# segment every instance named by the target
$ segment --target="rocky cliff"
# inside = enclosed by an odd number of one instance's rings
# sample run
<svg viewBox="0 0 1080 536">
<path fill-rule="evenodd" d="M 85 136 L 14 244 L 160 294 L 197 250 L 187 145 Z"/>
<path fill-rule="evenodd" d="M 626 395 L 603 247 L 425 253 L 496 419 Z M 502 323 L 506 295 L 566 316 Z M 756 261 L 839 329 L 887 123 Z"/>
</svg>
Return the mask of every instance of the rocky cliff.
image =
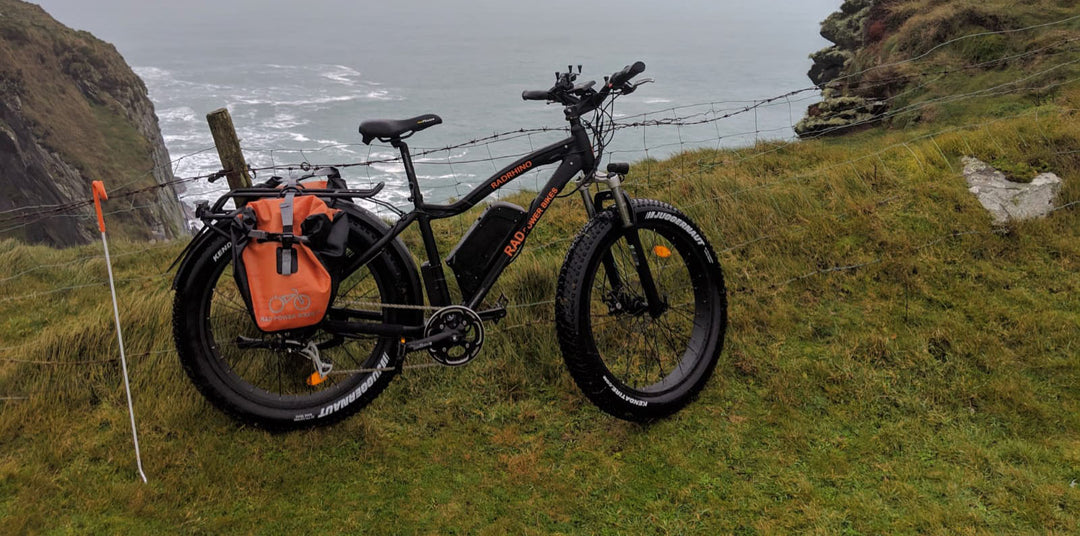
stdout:
<svg viewBox="0 0 1080 536">
<path fill-rule="evenodd" d="M 835 44 L 810 55 L 814 63 L 807 76 L 822 90 L 822 101 L 809 107 L 806 117 L 794 128 L 801 137 L 838 134 L 884 122 L 891 126 L 906 126 L 939 118 L 981 117 L 1027 106 L 1031 100 L 1045 101 L 1064 89 L 1080 70 L 1070 58 L 1080 37 L 1080 28 L 1076 23 L 1076 1 L 1070 0 L 844 0 L 839 10 L 822 22 L 820 34 Z M 968 104 L 967 95 L 990 97 Z"/>
<path fill-rule="evenodd" d="M 796 134 L 803 136 L 844 132 L 853 126 L 869 124 L 886 109 L 883 101 L 852 94 L 846 90 L 845 80 L 850 77 L 850 71 L 856 56 L 866 39 L 866 23 L 876 0 L 845 0 L 840 9 L 832 14 L 821 23 L 820 35 L 835 44 L 809 55 L 814 63 L 807 75 L 813 83 L 822 88 L 823 100 L 809 107 L 806 117 L 795 126 Z"/>
<path fill-rule="evenodd" d="M 2 221 L 0 239 L 14 236 L 35 243 L 62 246 L 84 243 L 97 237 L 90 206 L 37 220 L 44 210 L 25 207 L 47 207 L 90 199 L 90 181 L 103 179 L 112 194 L 165 184 L 173 178 L 168 156 L 146 88 L 113 46 L 88 34 L 62 25 L 37 6 L 15 0 L 0 0 L 0 213 Z M 168 239 L 180 235 L 184 226 L 181 206 L 171 185 L 110 202 L 106 211 L 118 211 L 110 217 L 110 233 L 136 239 Z"/>
</svg>

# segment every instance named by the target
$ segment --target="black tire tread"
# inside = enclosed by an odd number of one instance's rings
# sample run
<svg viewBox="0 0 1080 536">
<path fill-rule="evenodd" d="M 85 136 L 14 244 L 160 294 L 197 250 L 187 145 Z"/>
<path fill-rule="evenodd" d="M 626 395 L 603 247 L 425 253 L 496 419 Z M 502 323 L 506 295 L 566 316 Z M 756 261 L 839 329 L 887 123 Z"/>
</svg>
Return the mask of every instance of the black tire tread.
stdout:
<svg viewBox="0 0 1080 536">
<path fill-rule="evenodd" d="M 567 252 L 558 280 L 555 316 L 560 348 L 569 371 L 575 382 L 588 399 L 606 413 L 628 421 L 646 423 L 668 416 L 680 410 L 697 397 L 714 371 L 723 342 L 723 331 L 726 327 L 726 293 L 719 265 L 715 266 L 719 283 L 722 317 L 720 343 L 714 355 L 710 356 L 705 373 L 677 401 L 661 404 L 651 404 L 644 408 L 631 405 L 618 397 L 604 381 L 605 367 L 601 360 L 589 355 L 586 340 L 592 335 L 582 330 L 581 315 L 589 312 L 578 310 L 576 297 L 581 290 L 576 286 L 586 279 L 591 257 L 600 242 L 621 223 L 613 208 L 601 212 L 587 223 L 575 238 Z M 701 237 L 705 236 L 696 224 L 672 205 L 652 199 L 633 199 L 631 207 L 635 213 L 658 210 L 675 214 L 688 223 Z M 718 259 L 707 241 L 705 246 L 711 259 Z"/>
<path fill-rule="evenodd" d="M 238 422 L 274 432 L 281 432 L 334 424 L 356 413 L 382 393 L 396 374 L 396 370 L 386 371 L 355 401 L 325 417 L 303 421 L 297 421 L 264 417 L 243 409 L 232 399 L 232 395 L 214 386 L 210 377 L 200 370 L 198 364 L 204 357 L 196 345 L 188 342 L 197 338 L 196 328 L 189 326 L 187 315 L 192 314 L 187 305 L 199 299 L 200 283 L 198 275 L 206 270 L 214 268 L 205 266 L 212 261 L 210 256 L 222 245 L 220 240 L 211 240 L 200 249 L 191 251 L 190 255 L 199 256 L 187 280 L 177 282 L 173 306 L 173 336 L 182 367 L 197 389 L 209 402 Z M 407 281 L 407 268 L 392 255 L 385 253 L 368 264 L 373 269 L 386 270 L 391 273 L 381 276 L 393 281 Z M 372 244 L 378 237 L 379 230 L 371 229 L 363 222 L 353 222 L 353 232 L 359 233 L 365 243 Z M 403 357 L 394 345 L 390 350 L 390 367 L 396 368 Z M 410 298 L 398 287 L 398 295 L 389 300 L 394 303 L 411 303 Z"/>
</svg>

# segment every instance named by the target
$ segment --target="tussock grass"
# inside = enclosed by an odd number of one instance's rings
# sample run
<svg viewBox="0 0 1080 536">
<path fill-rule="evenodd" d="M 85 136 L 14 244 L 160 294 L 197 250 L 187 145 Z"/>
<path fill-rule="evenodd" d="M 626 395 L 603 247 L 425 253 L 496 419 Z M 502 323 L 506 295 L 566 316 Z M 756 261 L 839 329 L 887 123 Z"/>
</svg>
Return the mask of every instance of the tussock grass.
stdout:
<svg viewBox="0 0 1080 536">
<path fill-rule="evenodd" d="M 633 195 L 670 201 L 700 223 L 722 260 L 729 290 L 730 324 L 721 363 L 699 400 L 670 419 L 645 427 L 614 420 L 590 406 L 567 375 L 556 345 L 551 300 L 564 253 L 586 218 L 576 198 L 556 202 L 491 296 L 505 295 L 512 306 L 477 360 L 462 368 L 407 369 L 370 408 L 334 427 L 280 436 L 238 426 L 205 402 L 186 379 L 172 350 L 168 264 L 185 244 L 112 243 L 148 485 L 136 479 L 101 246 L 56 250 L 0 241 L 0 398 L 0 430 L 0 533 L 160 533 L 777 534 L 1076 533 L 1080 528 L 1080 395 L 1079 204 L 1061 208 L 1045 219 L 995 228 L 960 176 L 962 155 L 998 162 L 1018 173 L 1047 169 L 1065 178 L 1060 205 L 1080 202 L 1080 92 L 1074 84 L 932 103 L 933 99 L 995 86 L 1070 60 L 1065 49 L 1060 55 L 886 89 L 895 109 L 912 106 L 887 126 L 831 139 L 763 143 L 735 150 L 700 150 L 635 164 L 626 185 Z M 1069 2 L 954 2 L 917 0 L 884 3 L 881 40 L 856 59 L 865 67 L 911 56 L 956 33 L 1014 28 L 1069 16 Z M 1064 27 L 959 42 L 915 64 L 870 72 L 864 83 L 934 67 L 952 68 L 1048 46 L 1075 35 L 1075 23 Z M 445 255 L 479 212 L 435 226 Z M 1024 86 L 1060 83 L 1078 75 L 1070 66 Z M 415 253 L 422 251 L 417 234 L 403 236 Z M 528 205 L 525 193 L 509 201 Z"/>
<path fill-rule="evenodd" d="M 0 394 L 28 397 L 0 402 L 0 528 L 3 532 L 518 533 L 1072 533 L 1078 529 L 1080 441 L 1078 349 L 1080 229 L 1075 206 L 1045 219 L 994 228 L 959 176 L 961 155 L 1039 163 L 1065 177 L 1063 203 L 1080 199 L 1079 128 L 1074 93 L 1024 113 L 950 128 L 934 125 L 790 144 L 766 143 L 738 150 L 696 151 L 636 165 L 627 183 L 635 195 L 673 201 L 701 224 L 723 260 L 730 292 L 731 322 L 721 364 L 699 400 L 673 418 L 645 427 L 610 419 L 587 403 L 564 370 L 555 341 L 551 300 L 563 254 L 586 217 L 574 198 L 557 203 L 494 293 L 520 305 L 492 333 L 482 356 L 465 368 L 407 370 L 370 408 L 334 427 L 280 436 L 239 427 L 202 400 L 183 374 L 171 349 L 169 278 L 157 276 L 184 245 L 114 244 L 122 313 L 149 486 L 136 481 L 102 258 L 96 246 L 58 250 L 0 243 Z M 447 252 L 471 218 L 435 228 Z"/>
</svg>

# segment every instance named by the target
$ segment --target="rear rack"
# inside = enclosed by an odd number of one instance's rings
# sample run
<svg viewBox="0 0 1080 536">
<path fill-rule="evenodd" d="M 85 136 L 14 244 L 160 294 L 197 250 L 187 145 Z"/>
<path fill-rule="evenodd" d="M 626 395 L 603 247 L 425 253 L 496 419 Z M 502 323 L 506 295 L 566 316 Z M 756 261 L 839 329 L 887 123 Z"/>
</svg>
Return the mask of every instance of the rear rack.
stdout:
<svg viewBox="0 0 1080 536">
<path fill-rule="evenodd" d="M 213 206 L 206 209 L 203 214 L 195 214 L 201 218 L 208 217 L 212 218 L 216 215 L 223 213 L 224 205 L 231 199 L 239 199 L 268 198 L 282 197 L 289 191 L 306 195 L 315 195 L 322 198 L 339 199 L 371 198 L 378 194 L 385 186 L 384 182 L 380 182 L 370 188 L 364 189 L 331 189 L 299 188 L 294 187 L 278 188 L 259 187 L 234 189 L 220 197 Z"/>
</svg>

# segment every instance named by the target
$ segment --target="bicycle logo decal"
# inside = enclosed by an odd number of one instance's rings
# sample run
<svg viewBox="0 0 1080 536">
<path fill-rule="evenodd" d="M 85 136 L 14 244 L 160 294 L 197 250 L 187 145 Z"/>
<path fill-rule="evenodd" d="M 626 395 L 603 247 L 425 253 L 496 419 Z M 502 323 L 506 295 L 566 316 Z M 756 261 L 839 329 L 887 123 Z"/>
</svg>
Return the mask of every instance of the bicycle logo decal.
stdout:
<svg viewBox="0 0 1080 536">
<path fill-rule="evenodd" d="M 300 293 L 297 288 L 293 288 L 292 293 L 279 296 L 274 296 L 269 299 L 268 304 L 269 309 L 273 314 L 281 313 L 289 303 L 292 303 L 295 310 L 300 311 L 307 310 L 311 304 L 310 296 Z"/>
</svg>

